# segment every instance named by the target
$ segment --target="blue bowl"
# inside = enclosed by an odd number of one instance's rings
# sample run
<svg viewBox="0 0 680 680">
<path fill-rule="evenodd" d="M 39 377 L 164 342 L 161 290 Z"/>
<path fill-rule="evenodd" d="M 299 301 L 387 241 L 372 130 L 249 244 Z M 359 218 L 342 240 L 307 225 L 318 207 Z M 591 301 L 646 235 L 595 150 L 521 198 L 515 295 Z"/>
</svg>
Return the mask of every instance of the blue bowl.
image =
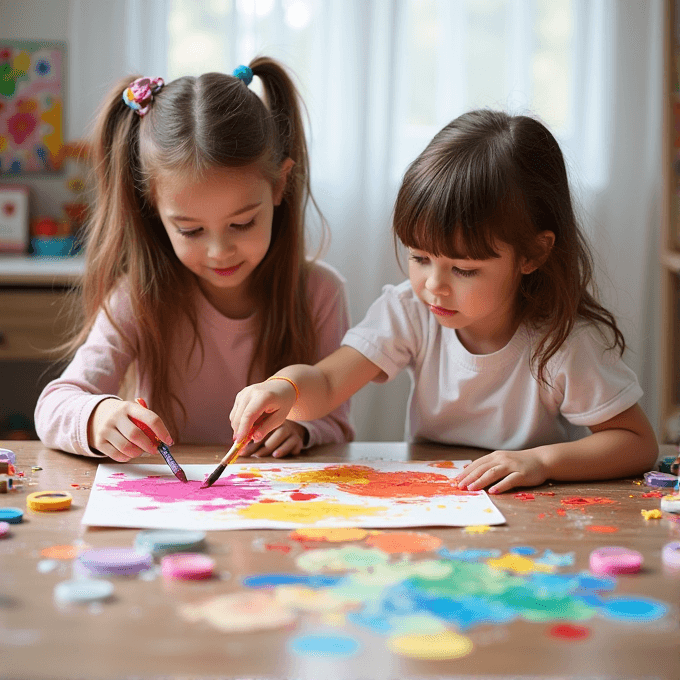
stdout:
<svg viewBox="0 0 680 680">
<path fill-rule="evenodd" d="M 31 239 L 31 244 L 35 255 L 47 257 L 58 257 L 70 255 L 74 245 L 74 236 L 68 236 L 66 237 L 35 237 Z"/>
</svg>

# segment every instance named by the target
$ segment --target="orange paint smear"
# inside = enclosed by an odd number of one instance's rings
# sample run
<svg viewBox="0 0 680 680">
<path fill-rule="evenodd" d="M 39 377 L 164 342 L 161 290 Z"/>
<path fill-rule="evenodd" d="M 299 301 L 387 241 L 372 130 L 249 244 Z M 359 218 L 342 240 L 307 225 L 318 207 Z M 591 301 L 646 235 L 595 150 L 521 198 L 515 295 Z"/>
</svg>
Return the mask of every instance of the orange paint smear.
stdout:
<svg viewBox="0 0 680 680">
<path fill-rule="evenodd" d="M 642 493 L 639 497 L 646 498 L 662 498 L 664 494 L 662 492 L 656 491 L 651 491 L 653 492 Z"/>
<path fill-rule="evenodd" d="M 618 502 L 610 498 L 599 497 L 571 497 L 560 500 L 563 505 L 581 505 L 604 504 L 614 504 Z"/>
<path fill-rule="evenodd" d="M 368 537 L 364 543 L 388 553 L 417 553 L 431 551 L 438 549 L 442 544 L 442 540 L 438 537 L 428 534 L 412 532 L 387 532 L 379 534 L 375 534 Z"/>
<path fill-rule="evenodd" d="M 452 462 L 454 461 L 437 461 L 439 462 L 434 462 L 429 464 L 429 467 L 443 468 L 454 469 L 456 468 L 456 465 Z"/>
<path fill-rule="evenodd" d="M 593 525 L 586 527 L 586 530 L 597 533 L 614 533 L 618 531 L 618 527 L 606 525 Z"/>
<path fill-rule="evenodd" d="M 75 546 L 69 545 L 56 545 L 46 548 L 41 551 L 41 556 L 50 559 L 59 559 L 64 560 L 73 559 L 78 556 L 79 550 Z"/>
<path fill-rule="evenodd" d="M 250 479 L 257 478 L 261 478 L 262 476 L 261 474 L 251 473 L 247 473 L 243 472 L 245 473 L 238 473 L 236 476 L 240 478 L 247 479 L 252 478 Z"/>
<path fill-rule="evenodd" d="M 442 474 L 404 471 L 392 472 L 379 472 L 370 467 L 358 465 L 340 465 L 328 467 L 318 471 L 308 471 L 282 478 L 278 481 L 287 481 L 298 484 L 308 484 L 329 483 L 336 484 L 339 490 L 356 495 L 385 498 L 402 498 L 448 496 L 463 496 L 478 495 L 482 492 L 463 491 L 459 489 L 454 481 L 447 476 Z"/>
<path fill-rule="evenodd" d="M 562 508 L 558 508 L 556 511 L 557 515 L 558 515 L 562 517 L 566 516 L 566 510 Z"/>
<path fill-rule="evenodd" d="M 525 492 L 519 492 L 521 493 L 516 493 L 513 497 L 520 500 L 525 501 L 531 501 L 535 500 L 535 498 L 534 494 Z"/>
</svg>

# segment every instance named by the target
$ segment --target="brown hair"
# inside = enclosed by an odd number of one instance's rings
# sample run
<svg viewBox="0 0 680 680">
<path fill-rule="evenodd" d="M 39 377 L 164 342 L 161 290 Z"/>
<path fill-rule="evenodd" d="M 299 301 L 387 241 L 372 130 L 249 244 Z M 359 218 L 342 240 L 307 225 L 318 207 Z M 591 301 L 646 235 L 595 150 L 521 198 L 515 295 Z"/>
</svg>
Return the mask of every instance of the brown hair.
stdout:
<svg viewBox="0 0 680 680">
<path fill-rule="evenodd" d="M 579 317 L 611 331 L 610 348 L 625 351 L 625 342 L 613 315 L 597 301 L 592 278 L 593 267 L 592 256 L 574 213 L 563 155 L 555 138 L 541 122 L 526 116 L 513 116 L 492 110 L 476 110 L 458 117 L 440 131 L 406 171 L 395 205 L 393 227 L 394 236 L 406 246 L 453 258 L 486 259 L 499 256 L 493 245 L 498 241 L 511 245 L 516 256 L 536 260 L 539 256 L 536 236 L 547 229 L 555 234 L 555 243 L 547 258 L 534 272 L 522 276 L 517 301 L 519 319 L 541 330 L 542 337 L 533 357 L 538 379 L 546 383 L 545 369 L 548 362 L 565 341 Z"/>
<path fill-rule="evenodd" d="M 258 332 L 249 371 L 249 381 L 269 375 L 291 363 L 313 363 L 318 342 L 307 295 L 307 278 L 310 264 L 305 257 L 304 215 L 311 196 L 308 156 L 302 118 L 303 106 L 291 77 L 277 61 L 261 56 L 248 65 L 263 85 L 264 101 L 239 78 L 219 73 L 175 79 L 155 94 L 149 112 L 142 118 L 122 101 L 122 91 L 136 76 L 121 79 L 104 101 L 94 134 L 93 153 L 97 200 L 86 234 L 86 270 L 81 286 L 83 326 L 64 348 L 69 358 L 84 341 L 102 307 L 113 322 L 108 306 L 111 293 L 122 281 L 128 287 L 133 318 L 138 325 L 139 346 L 130 348 L 136 356 L 138 370 L 152 378 L 151 406 L 164 420 L 176 440 L 179 434 L 171 406 L 174 400 L 186 418 L 186 409 L 169 390 L 170 369 L 167 344 L 176 323 L 185 315 L 194 330 L 194 346 L 202 347 L 192 297 L 196 289 L 195 276 L 180 263 L 154 205 L 152 179 L 160 173 L 178 174 L 198 180 L 211 168 L 256 165 L 273 184 L 279 178 L 282 162 L 289 157 L 294 161 L 281 204 L 274 208 L 271 243 L 267 254 L 251 276 L 251 291 L 256 302 Z M 324 239 L 328 232 L 321 216 Z"/>
</svg>

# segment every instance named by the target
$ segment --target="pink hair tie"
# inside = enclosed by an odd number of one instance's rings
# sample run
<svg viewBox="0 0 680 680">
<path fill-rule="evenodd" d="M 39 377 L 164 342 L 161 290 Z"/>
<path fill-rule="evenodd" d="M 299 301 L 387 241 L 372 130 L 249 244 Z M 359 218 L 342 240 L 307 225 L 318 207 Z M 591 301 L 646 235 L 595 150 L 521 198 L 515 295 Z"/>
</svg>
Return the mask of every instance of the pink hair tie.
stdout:
<svg viewBox="0 0 680 680">
<path fill-rule="evenodd" d="M 164 81 L 161 77 L 155 78 L 141 77 L 132 82 L 123 92 L 122 98 L 126 105 L 137 112 L 141 118 L 148 112 L 154 96 L 164 85 Z"/>
</svg>

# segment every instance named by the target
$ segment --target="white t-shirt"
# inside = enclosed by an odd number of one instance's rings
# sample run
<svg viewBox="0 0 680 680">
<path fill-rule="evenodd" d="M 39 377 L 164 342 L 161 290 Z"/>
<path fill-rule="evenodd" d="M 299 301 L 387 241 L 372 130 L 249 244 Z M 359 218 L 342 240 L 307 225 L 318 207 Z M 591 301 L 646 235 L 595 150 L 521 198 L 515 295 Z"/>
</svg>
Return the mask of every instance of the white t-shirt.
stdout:
<svg viewBox="0 0 680 680">
<path fill-rule="evenodd" d="M 541 338 L 522 324 L 507 345 L 497 352 L 485 355 L 471 355 L 460 342 L 455 330 L 442 327 L 412 289 L 409 280 L 397 286 L 385 285 L 382 295 L 369 309 L 364 320 L 345 334 L 342 343 L 357 350 L 384 371 L 389 382 L 403 369 L 408 370 L 412 382 L 406 429 L 407 440 L 428 441 L 490 449 L 519 450 L 557 442 L 573 441 L 589 434 L 585 427 L 602 423 L 637 403 L 643 394 L 635 374 L 620 358 L 617 350 L 608 350 L 598 330 L 586 322 L 579 323 L 547 365 L 548 387 L 538 382 L 530 371 L 531 352 Z"/>
</svg>

